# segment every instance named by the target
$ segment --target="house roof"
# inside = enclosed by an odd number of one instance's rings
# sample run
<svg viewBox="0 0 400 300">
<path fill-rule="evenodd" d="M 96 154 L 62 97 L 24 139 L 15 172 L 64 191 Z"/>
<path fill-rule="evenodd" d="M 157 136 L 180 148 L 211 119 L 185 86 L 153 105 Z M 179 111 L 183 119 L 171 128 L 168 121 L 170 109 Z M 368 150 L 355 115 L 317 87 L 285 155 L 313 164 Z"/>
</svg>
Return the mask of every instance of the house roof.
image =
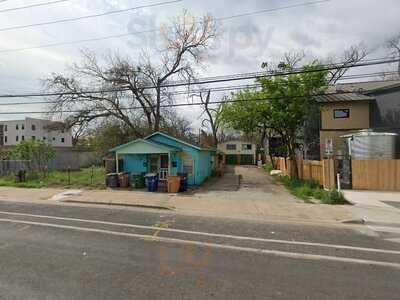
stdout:
<svg viewBox="0 0 400 300">
<path fill-rule="evenodd" d="M 214 149 L 203 148 L 189 143 L 171 136 L 167 134 L 160 132 L 156 132 L 150 135 L 145 137 L 144 139 L 147 140 L 156 135 L 160 135 L 172 140 L 176 141 L 177 142 L 193 148 L 200 151 L 214 151 Z"/>
<path fill-rule="evenodd" d="M 131 146 L 135 144 L 143 143 L 162 150 L 168 152 L 174 152 L 181 151 L 182 149 L 175 147 L 174 147 L 160 143 L 149 140 L 141 139 L 136 139 L 136 140 L 117 146 L 109 150 L 109 152 L 116 152 L 121 150 L 127 147 Z"/>
<path fill-rule="evenodd" d="M 317 101 L 321 103 L 341 102 L 358 101 L 364 101 L 375 100 L 372 94 L 400 87 L 400 80 L 381 80 L 379 81 L 357 82 L 341 84 L 338 84 L 334 86 L 330 86 L 327 91 L 327 95 L 318 96 Z"/>
<path fill-rule="evenodd" d="M 370 101 L 375 99 L 376 98 L 370 96 L 357 93 L 353 93 L 331 94 L 328 93 L 327 95 L 321 95 L 317 97 L 317 102 L 322 103 L 342 102 L 355 101 Z"/>
<path fill-rule="evenodd" d="M 359 82 L 340 84 L 336 85 L 336 90 L 345 91 L 350 91 L 358 93 L 365 93 L 367 94 L 373 92 L 395 88 L 400 87 L 400 80 L 381 80 L 377 81 Z"/>
</svg>

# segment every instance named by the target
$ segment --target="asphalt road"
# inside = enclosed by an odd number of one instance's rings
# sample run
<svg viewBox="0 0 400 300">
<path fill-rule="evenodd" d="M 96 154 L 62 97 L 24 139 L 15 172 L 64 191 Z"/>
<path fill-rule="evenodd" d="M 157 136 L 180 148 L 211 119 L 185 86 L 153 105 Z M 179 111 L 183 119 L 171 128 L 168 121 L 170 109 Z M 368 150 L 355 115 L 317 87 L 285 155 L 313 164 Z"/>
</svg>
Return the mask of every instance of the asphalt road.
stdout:
<svg viewBox="0 0 400 300">
<path fill-rule="evenodd" d="M 215 299 L 400 299 L 400 244 L 387 242 L 378 237 L 364 234 L 362 227 L 324 226 L 285 223 L 236 221 L 228 218 L 206 218 L 182 216 L 160 211 L 153 212 L 124 209 L 28 204 L 0 202 L 0 299 Z"/>
</svg>

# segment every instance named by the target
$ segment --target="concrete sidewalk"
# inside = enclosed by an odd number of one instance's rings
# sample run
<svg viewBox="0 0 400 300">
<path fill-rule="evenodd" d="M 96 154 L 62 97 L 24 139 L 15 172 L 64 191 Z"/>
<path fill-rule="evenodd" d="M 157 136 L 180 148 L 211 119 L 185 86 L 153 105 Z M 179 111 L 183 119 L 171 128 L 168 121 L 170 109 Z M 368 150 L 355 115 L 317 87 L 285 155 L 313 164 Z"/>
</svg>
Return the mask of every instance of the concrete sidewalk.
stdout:
<svg viewBox="0 0 400 300">
<path fill-rule="evenodd" d="M 78 191 L 74 190 L 40 189 L 0 188 L 0 200 L 7 201 L 27 202 L 68 205 L 73 203 L 80 204 L 94 204 L 126 206 L 172 210 L 178 213 L 193 215 L 223 217 L 258 220 L 279 219 L 287 219 L 295 221 L 316 222 L 336 222 L 350 219 L 351 215 L 346 208 L 338 206 L 318 205 L 307 204 L 294 201 L 290 202 L 268 201 L 268 197 L 273 197 L 273 195 L 264 195 L 260 193 L 250 193 L 245 190 L 239 190 L 234 194 L 226 192 L 216 192 L 192 195 L 178 194 L 155 193 L 108 190 L 101 191 L 85 190 Z"/>
<path fill-rule="evenodd" d="M 349 190 L 344 192 L 346 199 L 354 205 L 351 208 L 352 213 L 358 217 L 363 219 L 367 224 L 386 224 L 400 227 L 400 192 L 390 192 L 368 191 L 363 191 Z"/>
</svg>

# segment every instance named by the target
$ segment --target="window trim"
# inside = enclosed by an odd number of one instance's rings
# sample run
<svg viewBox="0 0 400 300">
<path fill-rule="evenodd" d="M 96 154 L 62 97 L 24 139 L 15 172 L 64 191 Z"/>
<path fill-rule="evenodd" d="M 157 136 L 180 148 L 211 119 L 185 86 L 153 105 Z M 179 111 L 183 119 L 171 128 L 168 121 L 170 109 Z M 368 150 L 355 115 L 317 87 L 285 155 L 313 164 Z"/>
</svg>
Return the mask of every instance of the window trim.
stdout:
<svg viewBox="0 0 400 300">
<path fill-rule="evenodd" d="M 242 151 L 249 151 L 253 150 L 252 144 L 248 143 L 243 143 L 242 146 Z M 249 146 L 251 147 L 248 147 Z"/>
<path fill-rule="evenodd" d="M 350 114 L 351 112 L 350 108 L 345 108 L 341 109 L 334 109 L 333 112 L 333 118 L 336 119 L 346 119 L 350 118 Z M 341 112 L 346 114 L 346 116 L 340 117 L 341 116 L 336 116 L 336 112 Z"/>
</svg>

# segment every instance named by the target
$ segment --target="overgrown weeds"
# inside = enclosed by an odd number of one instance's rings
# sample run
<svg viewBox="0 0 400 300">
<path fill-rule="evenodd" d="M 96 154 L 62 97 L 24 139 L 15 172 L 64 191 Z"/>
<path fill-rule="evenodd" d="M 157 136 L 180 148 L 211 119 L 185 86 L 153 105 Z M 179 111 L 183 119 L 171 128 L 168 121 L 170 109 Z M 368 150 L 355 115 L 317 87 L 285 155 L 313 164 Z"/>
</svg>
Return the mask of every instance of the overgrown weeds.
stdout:
<svg viewBox="0 0 400 300">
<path fill-rule="evenodd" d="M 321 203 L 326 204 L 337 205 L 348 204 L 348 203 L 343 194 L 335 189 L 329 191 L 322 189 L 318 182 L 302 180 L 286 176 L 282 177 L 280 176 L 275 177 L 281 181 L 284 185 L 292 194 L 308 203 L 315 203 L 315 200 L 317 200 Z"/>
</svg>

